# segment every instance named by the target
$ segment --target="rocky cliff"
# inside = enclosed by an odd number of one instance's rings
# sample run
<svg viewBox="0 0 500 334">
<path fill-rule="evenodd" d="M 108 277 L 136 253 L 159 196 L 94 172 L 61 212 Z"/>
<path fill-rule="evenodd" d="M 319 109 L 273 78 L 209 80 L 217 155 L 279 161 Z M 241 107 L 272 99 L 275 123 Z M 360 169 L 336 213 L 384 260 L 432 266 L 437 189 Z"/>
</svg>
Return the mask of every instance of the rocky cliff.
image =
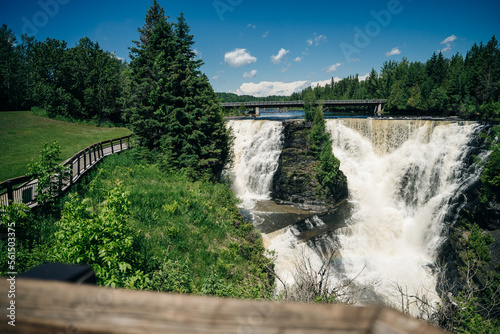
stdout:
<svg viewBox="0 0 500 334">
<path fill-rule="evenodd" d="M 332 208 L 348 197 L 347 180 L 344 174 L 339 170 L 332 194 L 332 196 L 326 196 L 324 191 L 321 190 L 316 176 L 317 172 L 317 167 L 319 163 L 316 159 L 310 147 L 309 135 L 311 124 L 303 121 L 284 121 L 284 144 L 282 153 L 279 159 L 279 166 L 274 176 L 273 183 L 273 199 L 279 204 L 290 204 L 306 210 L 323 210 Z"/>
</svg>

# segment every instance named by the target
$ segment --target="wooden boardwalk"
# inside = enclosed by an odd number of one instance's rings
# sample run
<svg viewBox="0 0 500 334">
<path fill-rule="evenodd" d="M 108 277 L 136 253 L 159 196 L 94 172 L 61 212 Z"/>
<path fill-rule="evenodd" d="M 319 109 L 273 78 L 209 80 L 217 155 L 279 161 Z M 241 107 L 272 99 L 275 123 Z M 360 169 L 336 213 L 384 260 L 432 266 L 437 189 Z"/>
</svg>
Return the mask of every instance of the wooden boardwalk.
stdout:
<svg viewBox="0 0 500 334">
<path fill-rule="evenodd" d="M 0 283 L 0 290 L 4 295 L 0 300 L 0 308 L 4 313 L 0 326 L 0 333 L 48 334 L 53 333 L 103 334 L 162 333 L 174 334 L 179 333 L 206 333 L 210 334 L 237 333 L 300 334 L 340 333 L 359 334 L 394 334 L 398 333 L 415 334 L 437 334 L 446 332 L 390 309 L 375 306 L 369 307 L 358 307 L 335 304 L 331 305 L 287 303 L 278 303 L 258 301 L 213 298 L 189 295 L 179 295 L 141 291 L 135 291 L 41 280 L 19 279 L 15 281 L 15 299 L 7 299 L 7 293 L 12 286 L 5 278 Z M 10 300 L 15 300 L 15 327 L 8 325 L 9 318 L 5 316 L 10 305 Z"/>
<path fill-rule="evenodd" d="M 64 192 L 82 177 L 89 170 L 105 157 L 115 153 L 118 153 L 129 148 L 131 135 L 101 142 L 90 146 L 82 150 L 62 163 L 63 166 L 67 167 L 69 172 L 67 177 L 54 175 L 54 183 L 58 185 L 57 189 L 52 189 L 57 193 Z M 25 203 L 32 208 L 38 205 L 37 199 L 38 185 L 37 179 L 30 180 L 30 177 L 24 176 L 12 179 L 0 183 L 0 205 L 7 205 L 11 202 Z"/>
</svg>

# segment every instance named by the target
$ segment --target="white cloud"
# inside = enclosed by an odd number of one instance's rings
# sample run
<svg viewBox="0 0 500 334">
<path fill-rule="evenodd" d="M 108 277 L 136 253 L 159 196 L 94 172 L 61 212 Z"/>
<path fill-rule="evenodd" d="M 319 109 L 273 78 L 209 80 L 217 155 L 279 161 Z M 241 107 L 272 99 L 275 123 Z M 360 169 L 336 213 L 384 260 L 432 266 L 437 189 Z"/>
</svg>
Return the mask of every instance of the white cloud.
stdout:
<svg viewBox="0 0 500 334">
<path fill-rule="evenodd" d="M 368 73 L 362 76 L 358 76 L 358 80 L 360 81 L 364 81 L 369 77 L 370 73 Z"/>
<path fill-rule="evenodd" d="M 303 57 L 296 57 L 294 60 L 295 62 L 299 62 L 302 61 Z"/>
<path fill-rule="evenodd" d="M 197 55 L 198 59 L 202 59 L 202 52 L 196 49 L 193 50 L 193 51 L 196 57 Z"/>
<path fill-rule="evenodd" d="M 310 46 L 314 45 L 317 46 L 322 42 L 326 42 L 327 40 L 326 36 L 322 35 L 316 36 L 316 33 L 315 36 L 316 37 L 306 40 L 306 43 Z"/>
<path fill-rule="evenodd" d="M 320 87 L 324 87 L 326 85 L 331 83 L 331 79 L 327 79 L 327 80 L 318 81 L 314 82 L 311 82 L 310 86 L 314 88 L 315 87 L 319 85 Z M 342 79 L 338 77 L 334 77 L 334 82 L 338 82 L 342 80 Z"/>
<path fill-rule="evenodd" d="M 361 59 L 355 58 L 351 58 L 350 62 L 359 62 L 360 60 Z"/>
<path fill-rule="evenodd" d="M 212 77 L 213 80 L 217 80 L 221 77 L 219 75 L 215 75 L 213 76 Z"/>
<path fill-rule="evenodd" d="M 248 23 L 247 28 L 255 29 L 257 27 L 255 25 L 249 24 Z"/>
<path fill-rule="evenodd" d="M 262 38 L 267 38 L 269 35 L 269 30 L 265 32 L 262 36 Z"/>
<path fill-rule="evenodd" d="M 276 95 L 289 96 L 295 92 L 300 92 L 304 89 L 310 86 L 315 88 L 317 85 L 324 86 L 331 83 L 331 78 L 326 80 L 312 82 L 308 80 L 301 81 L 287 82 L 275 82 L 263 81 L 259 83 L 246 83 L 242 84 L 235 94 L 242 95 L 252 95 L 258 97 L 263 97 L 272 95 Z M 333 81 L 337 82 L 342 79 L 336 76 Z"/>
<path fill-rule="evenodd" d="M 245 78 L 249 78 L 249 79 L 254 77 L 258 72 L 257 70 L 252 70 L 249 72 L 244 72 L 243 77 Z"/>
<path fill-rule="evenodd" d="M 240 87 L 236 92 L 236 94 L 241 95 L 251 95 L 261 97 L 272 95 L 281 95 L 288 96 L 295 92 L 300 92 L 305 88 L 311 83 L 308 81 L 299 81 L 284 83 L 286 82 L 274 82 L 265 81 L 258 83 L 243 83 Z"/>
<path fill-rule="evenodd" d="M 335 63 L 337 64 L 330 65 L 330 66 L 326 68 L 326 72 L 330 73 L 332 72 L 336 72 L 339 66 L 341 66 L 341 63 Z"/>
<path fill-rule="evenodd" d="M 386 51 L 386 56 L 388 57 L 394 55 L 398 55 L 402 52 L 399 49 L 399 47 L 394 47 L 391 51 L 387 52 Z"/>
<path fill-rule="evenodd" d="M 278 53 L 277 55 L 273 55 L 271 56 L 271 60 L 274 64 L 278 64 L 282 61 L 284 56 L 290 52 L 290 51 L 283 48 L 281 48 Z"/>
<path fill-rule="evenodd" d="M 439 51 L 443 53 L 448 51 L 451 50 L 451 46 L 453 42 L 457 39 L 457 38 L 454 34 L 450 36 L 443 40 L 440 44 L 445 44 L 445 47 Z"/>
<path fill-rule="evenodd" d="M 240 67 L 246 65 L 257 62 L 257 58 L 250 55 L 250 53 L 245 49 L 236 48 L 236 49 L 232 51 L 225 54 L 224 59 L 225 63 L 232 67 Z"/>
<path fill-rule="evenodd" d="M 447 44 L 451 43 L 457 39 L 458 38 L 454 35 L 451 35 L 441 42 L 441 44 Z"/>
</svg>

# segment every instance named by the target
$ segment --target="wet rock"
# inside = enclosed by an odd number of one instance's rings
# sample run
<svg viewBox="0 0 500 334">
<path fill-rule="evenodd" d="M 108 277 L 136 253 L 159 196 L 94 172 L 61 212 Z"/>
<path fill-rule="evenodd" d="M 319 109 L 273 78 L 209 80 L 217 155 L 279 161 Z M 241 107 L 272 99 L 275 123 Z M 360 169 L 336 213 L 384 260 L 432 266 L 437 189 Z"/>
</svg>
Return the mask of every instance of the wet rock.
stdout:
<svg viewBox="0 0 500 334">
<path fill-rule="evenodd" d="M 284 121 L 284 144 L 283 151 L 279 159 L 279 166 L 273 178 L 273 199 L 280 204 L 289 204 L 305 210 L 322 211 L 334 206 L 347 198 L 348 193 L 347 188 L 347 180 L 344 174 L 340 170 L 335 186 L 335 190 L 332 196 L 327 196 L 322 193 L 319 188 L 319 184 L 316 177 L 316 169 L 319 163 L 310 148 L 309 131 L 311 124 L 303 121 Z"/>
</svg>

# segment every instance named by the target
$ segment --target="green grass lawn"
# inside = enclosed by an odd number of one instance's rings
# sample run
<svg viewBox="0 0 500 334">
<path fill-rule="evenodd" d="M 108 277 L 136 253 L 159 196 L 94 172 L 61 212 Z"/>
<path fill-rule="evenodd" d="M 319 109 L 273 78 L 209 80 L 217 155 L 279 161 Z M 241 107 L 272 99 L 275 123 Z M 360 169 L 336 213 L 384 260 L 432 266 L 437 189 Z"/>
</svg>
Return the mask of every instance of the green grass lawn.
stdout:
<svg viewBox="0 0 500 334">
<path fill-rule="evenodd" d="M 29 111 L 21 111 L 17 112 L 0 112 L 0 181 L 24 175 L 28 172 L 27 166 L 30 162 L 39 160 L 39 154 L 45 143 L 58 142 L 61 148 L 61 161 L 65 160 L 84 148 L 98 142 L 124 136 L 131 134 L 130 130 L 123 128 L 96 127 L 61 121 L 34 115 Z"/>
</svg>

